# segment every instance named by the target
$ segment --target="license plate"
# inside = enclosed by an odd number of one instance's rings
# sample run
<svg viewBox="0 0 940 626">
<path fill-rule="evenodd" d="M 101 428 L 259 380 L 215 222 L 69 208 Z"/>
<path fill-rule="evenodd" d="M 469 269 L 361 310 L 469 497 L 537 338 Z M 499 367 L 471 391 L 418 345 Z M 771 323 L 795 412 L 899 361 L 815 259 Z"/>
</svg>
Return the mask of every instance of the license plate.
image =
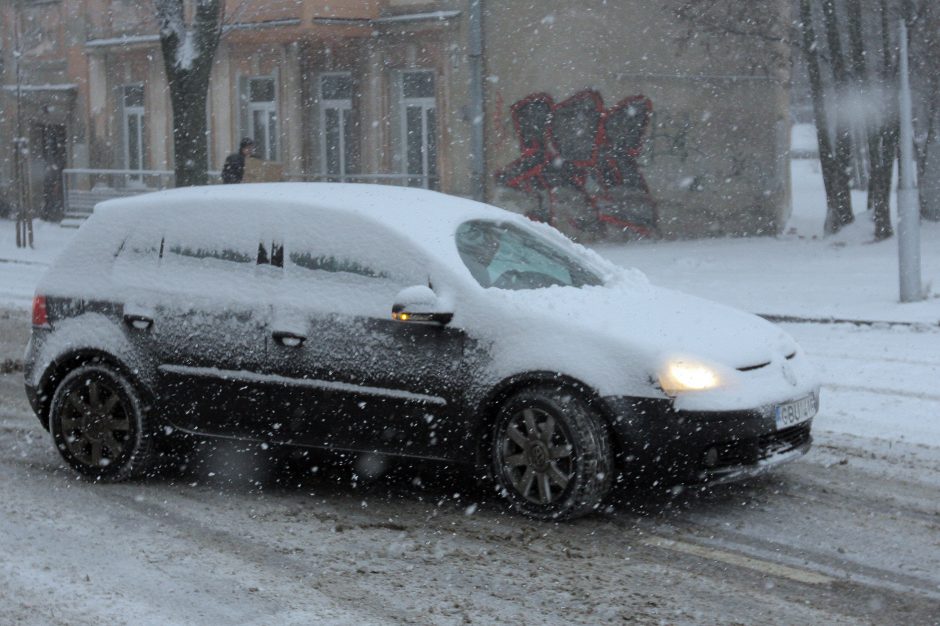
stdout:
<svg viewBox="0 0 940 626">
<path fill-rule="evenodd" d="M 817 401 L 815 393 L 801 399 L 775 407 L 775 420 L 777 429 L 781 430 L 801 423 L 808 420 L 814 416 L 817 411 Z"/>
</svg>

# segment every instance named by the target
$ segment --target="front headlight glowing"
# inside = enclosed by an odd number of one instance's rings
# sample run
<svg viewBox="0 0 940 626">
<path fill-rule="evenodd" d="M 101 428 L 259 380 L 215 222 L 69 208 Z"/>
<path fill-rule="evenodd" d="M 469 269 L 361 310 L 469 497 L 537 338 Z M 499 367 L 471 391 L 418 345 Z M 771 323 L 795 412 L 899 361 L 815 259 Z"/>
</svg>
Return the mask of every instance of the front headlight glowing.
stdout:
<svg viewBox="0 0 940 626">
<path fill-rule="evenodd" d="M 666 370 L 660 375 L 660 383 L 663 390 L 669 394 L 673 394 L 684 391 L 697 391 L 710 389 L 719 385 L 720 380 L 716 372 L 709 367 L 700 363 L 685 361 L 673 361 L 667 365 Z"/>
</svg>

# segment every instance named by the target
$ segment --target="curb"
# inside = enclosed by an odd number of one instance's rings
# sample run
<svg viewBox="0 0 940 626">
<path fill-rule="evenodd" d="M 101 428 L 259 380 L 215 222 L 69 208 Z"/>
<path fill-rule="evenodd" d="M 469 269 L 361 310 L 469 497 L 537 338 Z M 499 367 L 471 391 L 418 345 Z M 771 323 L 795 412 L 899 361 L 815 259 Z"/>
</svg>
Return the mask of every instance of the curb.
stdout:
<svg viewBox="0 0 940 626">
<path fill-rule="evenodd" d="M 4 374 L 15 373 L 24 371 L 24 362 L 20 359 L 3 359 L 0 363 L 0 374 Z"/>
<path fill-rule="evenodd" d="M 757 313 L 758 316 L 775 323 L 794 323 L 817 324 L 850 324 L 858 326 L 899 326 L 913 328 L 921 328 L 925 329 L 940 328 L 940 320 L 934 323 L 926 322 L 893 321 L 881 320 L 862 320 L 831 317 L 807 317 L 787 315 L 763 314 Z"/>
</svg>

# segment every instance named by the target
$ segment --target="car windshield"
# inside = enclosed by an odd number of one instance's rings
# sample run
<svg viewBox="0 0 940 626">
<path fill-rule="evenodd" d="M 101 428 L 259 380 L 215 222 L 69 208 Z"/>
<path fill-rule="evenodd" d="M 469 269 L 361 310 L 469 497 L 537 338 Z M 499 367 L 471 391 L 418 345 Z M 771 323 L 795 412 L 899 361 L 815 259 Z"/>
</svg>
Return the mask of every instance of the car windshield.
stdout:
<svg viewBox="0 0 940 626">
<path fill-rule="evenodd" d="M 456 243 L 460 257 L 472 275 L 481 286 L 513 290 L 537 289 L 556 285 L 576 287 L 599 285 L 603 283 L 601 278 L 553 243 L 512 224 L 487 221 L 470 221 L 459 225 L 456 235 Z"/>
</svg>

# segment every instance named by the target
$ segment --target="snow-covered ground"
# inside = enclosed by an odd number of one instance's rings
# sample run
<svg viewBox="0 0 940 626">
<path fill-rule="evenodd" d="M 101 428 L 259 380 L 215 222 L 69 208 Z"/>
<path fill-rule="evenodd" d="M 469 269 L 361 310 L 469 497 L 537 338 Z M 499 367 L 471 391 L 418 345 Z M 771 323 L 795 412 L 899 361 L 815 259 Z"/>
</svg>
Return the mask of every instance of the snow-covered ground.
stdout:
<svg viewBox="0 0 940 626">
<path fill-rule="evenodd" d="M 64 228 L 56 224 L 39 221 L 34 221 L 34 248 L 16 248 L 15 223 L 11 220 L 0 220 L 0 308 L 28 308 L 30 304 L 35 287 L 43 273 L 59 252 L 76 233 L 78 229 Z"/>
<path fill-rule="evenodd" d="M 793 162 L 793 212 L 784 234 L 779 237 L 706 239 L 690 241 L 656 242 L 598 247 L 601 253 L 620 264 L 640 268 L 654 282 L 732 305 L 756 313 L 786 316 L 940 324 L 940 223 L 924 222 L 921 229 L 922 281 L 930 296 L 923 302 L 900 304 L 899 296 L 898 243 L 896 237 L 874 244 L 871 218 L 865 211 L 865 193 L 853 192 L 853 204 L 857 212 L 856 221 L 835 236 L 823 238 L 824 194 L 817 161 L 799 160 Z"/>
</svg>

